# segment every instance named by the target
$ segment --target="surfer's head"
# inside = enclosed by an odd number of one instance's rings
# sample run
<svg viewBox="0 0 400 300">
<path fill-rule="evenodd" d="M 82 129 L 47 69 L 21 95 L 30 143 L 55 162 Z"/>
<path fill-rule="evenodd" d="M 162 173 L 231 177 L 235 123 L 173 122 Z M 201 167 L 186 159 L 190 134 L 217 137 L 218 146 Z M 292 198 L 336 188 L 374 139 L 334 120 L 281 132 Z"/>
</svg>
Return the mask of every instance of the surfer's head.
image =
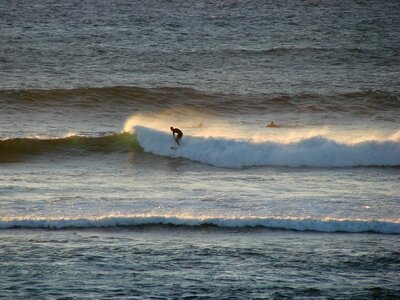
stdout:
<svg viewBox="0 0 400 300">
<path fill-rule="evenodd" d="M 175 129 L 171 126 L 170 129 L 172 131 Z"/>
</svg>

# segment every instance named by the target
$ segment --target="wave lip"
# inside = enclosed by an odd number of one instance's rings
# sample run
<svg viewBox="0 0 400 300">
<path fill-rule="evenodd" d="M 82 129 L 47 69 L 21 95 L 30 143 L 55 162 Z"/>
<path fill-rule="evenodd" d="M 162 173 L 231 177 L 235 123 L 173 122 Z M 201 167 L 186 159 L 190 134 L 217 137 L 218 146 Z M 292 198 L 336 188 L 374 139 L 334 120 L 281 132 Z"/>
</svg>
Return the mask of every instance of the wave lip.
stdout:
<svg viewBox="0 0 400 300">
<path fill-rule="evenodd" d="M 14 219 L 0 220 L 0 229 L 5 229 L 20 228 L 31 229 L 35 228 L 50 229 L 85 228 L 100 228 L 111 227 L 157 225 L 184 226 L 192 227 L 209 226 L 214 226 L 224 228 L 233 228 L 262 227 L 270 229 L 280 229 L 301 231 L 334 232 L 362 233 L 369 232 L 389 234 L 400 234 L 400 223 L 391 221 L 373 220 L 327 219 L 297 218 L 278 218 L 268 217 L 264 218 L 258 217 L 236 218 L 204 217 L 197 218 L 193 217 L 160 216 L 154 215 L 137 215 L 139 216 L 90 218 L 60 219 Z"/>
<path fill-rule="evenodd" d="M 175 146 L 171 134 L 141 126 L 134 126 L 134 132 L 138 141 L 144 151 L 159 155 L 173 157 L 180 157 L 218 167 L 235 168 L 266 165 L 273 166 L 308 167 L 343 167 L 400 166 L 400 142 L 391 140 L 381 142 L 371 141 L 352 144 L 344 144 L 319 136 L 305 139 L 287 144 L 268 141 L 259 143 L 248 140 L 239 140 L 208 137 L 210 138 L 185 136 L 181 141 L 181 145 L 174 150 L 170 146 Z"/>
</svg>

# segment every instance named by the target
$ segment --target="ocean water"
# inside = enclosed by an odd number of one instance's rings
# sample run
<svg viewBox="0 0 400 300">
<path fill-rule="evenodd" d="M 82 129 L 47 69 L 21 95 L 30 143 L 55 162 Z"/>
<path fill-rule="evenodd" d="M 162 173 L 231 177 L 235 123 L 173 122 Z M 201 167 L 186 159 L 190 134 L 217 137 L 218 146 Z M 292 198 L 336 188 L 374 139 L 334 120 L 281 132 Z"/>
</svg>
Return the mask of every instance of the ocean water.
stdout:
<svg viewBox="0 0 400 300">
<path fill-rule="evenodd" d="M 0 1 L 0 207 L 0 298 L 9 299 L 357 299 L 395 299 L 400 297 L 400 5 L 397 1 L 99 1 Z M 179 146 L 174 141 L 169 126 L 180 127 L 184 135 Z M 267 126 L 273 120 L 277 128 Z"/>
</svg>

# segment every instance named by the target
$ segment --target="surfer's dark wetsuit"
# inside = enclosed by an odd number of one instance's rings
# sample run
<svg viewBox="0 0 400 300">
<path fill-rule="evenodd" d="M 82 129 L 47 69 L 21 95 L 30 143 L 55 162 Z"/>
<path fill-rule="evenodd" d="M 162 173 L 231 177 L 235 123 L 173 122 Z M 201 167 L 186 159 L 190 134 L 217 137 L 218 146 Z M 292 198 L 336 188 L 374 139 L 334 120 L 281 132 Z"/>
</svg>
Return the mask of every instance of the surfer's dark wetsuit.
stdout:
<svg viewBox="0 0 400 300">
<path fill-rule="evenodd" d="M 182 131 L 180 129 L 176 128 L 175 128 L 171 126 L 170 128 L 172 132 L 174 138 L 178 145 L 180 145 L 180 140 L 182 139 L 183 135 Z M 175 135 L 176 133 L 176 137 Z"/>
<path fill-rule="evenodd" d="M 269 125 L 265 126 L 271 128 L 276 128 L 280 127 L 280 126 L 276 124 L 272 121 L 271 122 Z"/>
</svg>

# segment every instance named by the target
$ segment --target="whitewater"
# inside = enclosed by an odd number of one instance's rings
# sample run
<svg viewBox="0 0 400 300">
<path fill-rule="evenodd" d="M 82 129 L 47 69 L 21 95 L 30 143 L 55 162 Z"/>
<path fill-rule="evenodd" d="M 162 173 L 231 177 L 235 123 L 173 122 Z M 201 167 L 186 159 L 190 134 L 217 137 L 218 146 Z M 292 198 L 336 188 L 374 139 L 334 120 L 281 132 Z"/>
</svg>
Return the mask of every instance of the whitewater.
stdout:
<svg viewBox="0 0 400 300">
<path fill-rule="evenodd" d="M 339 143 L 322 136 L 313 137 L 290 143 L 266 142 L 256 142 L 251 140 L 210 137 L 185 136 L 180 145 L 176 147 L 170 133 L 141 126 L 135 126 L 133 131 L 143 150 L 154 154 L 172 157 L 180 157 L 219 167 L 236 168 L 255 166 L 279 166 L 302 167 L 327 167 L 396 166 L 400 166 L 400 142 L 395 140 L 379 141 L 369 141 L 352 144 Z"/>
<path fill-rule="evenodd" d="M 83 218 L 75 219 L 68 218 L 50 219 L 41 218 L 37 219 L 31 219 L 27 218 L 21 219 L 8 219 L 0 221 L 0 229 L 24 228 L 25 229 L 33 228 L 52 229 L 91 228 L 133 227 L 137 226 L 154 225 L 185 226 L 191 227 L 208 226 L 214 226 L 222 228 L 243 228 L 262 227 L 268 229 L 282 229 L 300 231 L 333 232 L 363 233 L 368 232 L 391 234 L 400 234 L 400 220 L 385 221 L 377 220 L 357 220 L 333 219 L 291 218 L 280 218 L 266 217 L 262 218 L 252 217 L 248 218 L 244 217 L 239 218 L 197 217 L 193 217 L 138 215 L 139 216 L 115 217 L 100 217 L 88 219 Z"/>
</svg>

